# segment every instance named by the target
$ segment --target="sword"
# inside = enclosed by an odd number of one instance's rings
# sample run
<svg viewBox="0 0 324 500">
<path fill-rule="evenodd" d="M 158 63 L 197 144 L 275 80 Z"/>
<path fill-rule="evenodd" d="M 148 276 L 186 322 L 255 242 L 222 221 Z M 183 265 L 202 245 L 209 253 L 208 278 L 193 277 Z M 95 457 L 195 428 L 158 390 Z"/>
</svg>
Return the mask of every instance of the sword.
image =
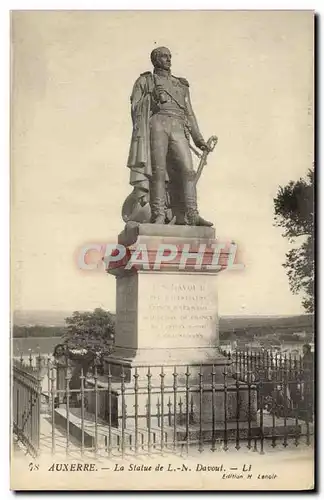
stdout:
<svg viewBox="0 0 324 500">
<path fill-rule="evenodd" d="M 209 153 L 213 151 L 217 144 L 218 140 L 217 136 L 211 136 L 207 141 L 207 149 L 202 152 L 203 153 L 198 152 L 190 143 L 189 146 L 190 148 L 196 156 L 200 159 L 196 174 L 194 181 L 195 185 L 197 185 L 197 183 L 207 162 L 207 158 Z M 175 215 L 170 222 L 169 224 L 172 225 L 175 223 L 176 219 Z"/>
<path fill-rule="evenodd" d="M 218 139 L 216 136 L 212 136 L 208 139 L 207 144 L 207 149 L 201 153 L 199 153 L 195 150 L 195 154 L 199 154 L 200 160 L 196 174 L 195 181 L 196 185 L 198 181 L 206 164 L 207 164 L 207 158 L 209 153 L 213 151 L 216 145 L 217 145 Z M 191 149 L 194 150 L 194 149 L 191 145 Z"/>
</svg>

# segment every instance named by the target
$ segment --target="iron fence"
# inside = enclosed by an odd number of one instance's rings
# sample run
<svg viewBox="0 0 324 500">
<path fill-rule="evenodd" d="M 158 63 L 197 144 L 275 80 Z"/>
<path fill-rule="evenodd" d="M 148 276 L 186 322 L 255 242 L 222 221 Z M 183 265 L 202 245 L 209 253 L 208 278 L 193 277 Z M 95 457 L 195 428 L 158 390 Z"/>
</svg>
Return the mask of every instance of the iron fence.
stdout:
<svg viewBox="0 0 324 500">
<path fill-rule="evenodd" d="M 305 367 L 304 357 L 301 355 L 282 353 L 277 351 L 273 352 L 268 350 L 250 351 L 242 351 L 238 350 L 232 351 L 221 350 L 222 354 L 232 361 L 235 373 L 239 373 L 240 379 L 244 380 L 248 377 L 248 372 L 252 372 L 257 376 L 265 378 L 270 376 L 278 378 L 283 378 L 283 374 L 287 372 L 289 379 L 293 380 L 302 375 L 309 367 Z"/>
<path fill-rule="evenodd" d="M 12 418 L 13 430 L 16 436 L 24 445 L 29 453 L 34 456 L 38 453 L 40 442 L 40 432 L 41 382 L 39 366 L 34 366 L 31 357 L 27 365 L 22 359 L 13 361 L 12 407 Z"/>
<path fill-rule="evenodd" d="M 271 412 L 280 415 L 284 413 L 292 414 L 296 413 L 306 421 L 312 422 L 313 417 L 314 395 L 314 368 L 313 355 L 311 354 L 305 356 L 288 353 L 274 352 L 266 350 L 256 352 L 242 351 L 221 351 L 232 363 L 233 369 L 241 381 L 245 381 L 248 377 L 252 375 L 253 379 L 258 385 L 258 406 L 264 404 L 267 408 L 271 407 Z M 282 397 L 284 391 L 287 397 Z M 284 410 L 284 405 L 287 405 L 287 410 Z M 261 396 L 263 400 L 261 403 Z"/>
<path fill-rule="evenodd" d="M 189 453 L 193 446 L 201 452 L 206 449 L 214 451 L 245 447 L 263 453 L 267 442 L 274 448 L 280 445 L 286 447 L 290 441 L 297 446 L 304 441 L 309 446 L 313 432 L 313 407 L 309 390 L 305 386 L 302 363 L 298 365 L 281 364 L 279 369 L 267 368 L 256 356 L 237 356 L 228 364 L 160 366 L 138 366 L 133 369 L 107 363 L 104 372 L 94 364 L 86 374 L 80 364 L 52 359 L 43 360 L 30 358 L 27 362 L 20 360 L 14 365 L 14 395 L 19 385 L 26 387 L 34 399 L 32 406 L 28 397 L 17 399 L 19 406 L 14 406 L 14 430 L 35 454 L 42 448 L 39 438 L 40 426 L 40 417 L 49 424 L 47 438 L 52 453 L 63 449 L 67 455 L 77 452 L 82 455 L 92 453 L 97 457 L 104 456 L 168 453 Z M 26 427 L 16 416 L 22 408 L 26 416 L 29 410 L 31 427 Z M 296 387 L 302 383 L 305 387 L 302 392 Z M 28 385 L 29 376 L 34 382 Z"/>
</svg>

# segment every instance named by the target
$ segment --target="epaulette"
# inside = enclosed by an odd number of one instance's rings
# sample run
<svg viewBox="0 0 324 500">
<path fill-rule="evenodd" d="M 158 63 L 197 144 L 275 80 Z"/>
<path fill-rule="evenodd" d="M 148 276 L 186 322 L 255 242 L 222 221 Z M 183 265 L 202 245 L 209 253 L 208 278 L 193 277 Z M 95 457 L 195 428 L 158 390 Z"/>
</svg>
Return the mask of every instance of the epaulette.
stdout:
<svg viewBox="0 0 324 500">
<path fill-rule="evenodd" d="M 189 87 L 189 83 L 188 80 L 182 77 L 176 77 L 182 84 L 188 87 Z"/>
<path fill-rule="evenodd" d="M 143 75 L 146 79 L 146 81 L 147 89 L 149 93 L 152 93 L 154 89 L 154 82 L 153 75 L 151 71 L 147 71 L 140 74 L 141 78 Z"/>
</svg>

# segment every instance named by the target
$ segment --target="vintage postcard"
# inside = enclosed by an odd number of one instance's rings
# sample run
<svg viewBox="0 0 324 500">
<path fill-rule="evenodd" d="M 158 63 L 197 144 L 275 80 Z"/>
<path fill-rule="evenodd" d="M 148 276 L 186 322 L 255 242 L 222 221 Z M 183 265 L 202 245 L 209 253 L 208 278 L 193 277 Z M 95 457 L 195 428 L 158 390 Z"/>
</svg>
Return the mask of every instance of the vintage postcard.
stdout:
<svg viewBox="0 0 324 500">
<path fill-rule="evenodd" d="M 314 363 L 316 348 L 314 337 L 314 17 L 313 11 L 22 11 L 11 11 L 11 250 L 12 254 L 11 349 L 11 489 L 16 490 L 217 490 L 314 490 Z"/>
</svg>

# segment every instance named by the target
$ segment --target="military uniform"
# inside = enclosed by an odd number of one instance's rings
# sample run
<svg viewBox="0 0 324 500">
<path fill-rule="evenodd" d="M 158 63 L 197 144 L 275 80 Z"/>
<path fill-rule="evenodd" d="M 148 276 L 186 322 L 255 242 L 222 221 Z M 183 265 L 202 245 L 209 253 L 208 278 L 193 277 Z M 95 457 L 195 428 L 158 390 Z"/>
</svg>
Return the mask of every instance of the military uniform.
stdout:
<svg viewBox="0 0 324 500">
<path fill-rule="evenodd" d="M 174 77 L 169 71 L 155 68 L 153 75 L 149 72 L 143 73 L 135 83 L 131 99 L 133 122 L 136 123 L 136 110 L 145 92 L 150 94 L 150 117 L 148 122 L 149 132 L 148 137 L 150 153 L 149 180 L 150 201 L 152 218 L 150 222 L 164 223 L 165 217 L 166 195 L 170 195 L 172 208 L 178 224 L 185 224 L 185 218 L 189 224 L 196 225 L 199 217 L 197 207 L 197 198 L 194 180 L 195 176 L 189 144 L 189 135 L 191 135 L 196 146 L 204 143 L 203 137 L 199 130 L 198 124 L 191 105 L 189 91 L 189 83 L 183 78 Z M 166 194 L 166 183 L 170 180 L 168 192 Z M 135 173 L 139 176 L 139 168 Z"/>
</svg>

